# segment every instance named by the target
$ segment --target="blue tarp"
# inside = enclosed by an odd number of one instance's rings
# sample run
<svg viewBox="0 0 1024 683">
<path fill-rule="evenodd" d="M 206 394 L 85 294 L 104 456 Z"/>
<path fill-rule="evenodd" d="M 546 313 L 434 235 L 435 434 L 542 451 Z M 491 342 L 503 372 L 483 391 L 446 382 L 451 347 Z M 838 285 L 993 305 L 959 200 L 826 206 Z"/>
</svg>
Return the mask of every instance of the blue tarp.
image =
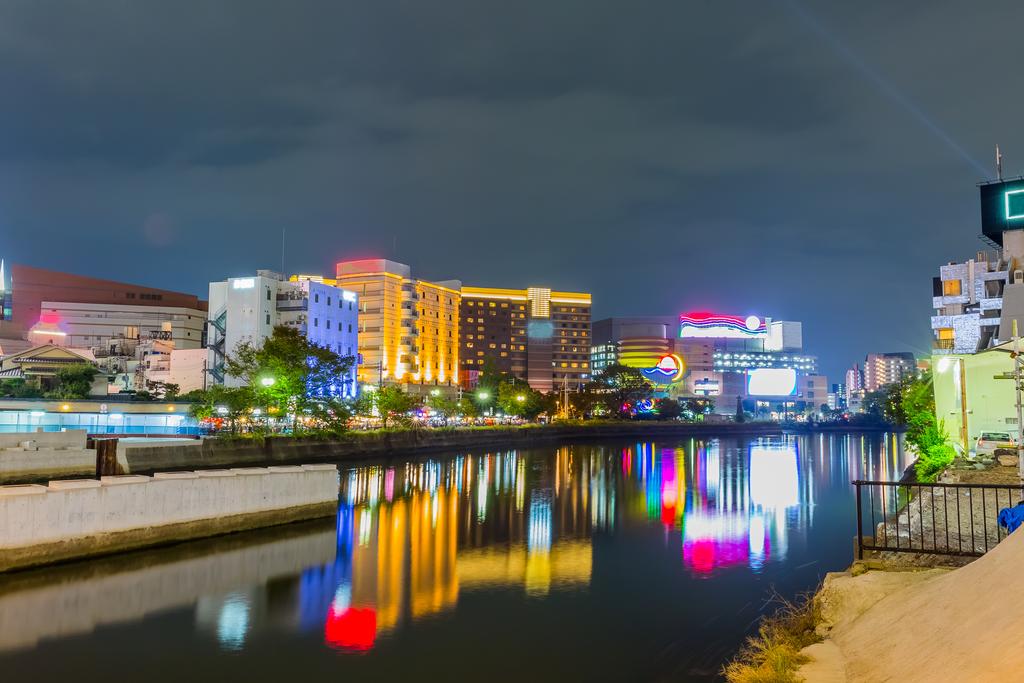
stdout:
<svg viewBox="0 0 1024 683">
<path fill-rule="evenodd" d="M 998 518 L 999 524 L 1005 528 L 1011 533 L 1017 529 L 1024 521 L 1024 504 L 1018 504 L 1017 506 L 1002 509 L 999 513 Z"/>
</svg>

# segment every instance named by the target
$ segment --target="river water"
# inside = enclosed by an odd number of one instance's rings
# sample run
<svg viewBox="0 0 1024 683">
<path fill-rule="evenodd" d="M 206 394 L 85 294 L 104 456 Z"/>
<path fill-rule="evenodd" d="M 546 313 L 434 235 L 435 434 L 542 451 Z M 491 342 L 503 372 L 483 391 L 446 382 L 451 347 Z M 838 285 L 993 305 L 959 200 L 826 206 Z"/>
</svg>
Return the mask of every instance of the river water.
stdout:
<svg viewBox="0 0 1024 683">
<path fill-rule="evenodd" d="M 790 597 L 815 587 L 826 572 L 844 569 L 852 560 L 855 519 L 852 478 L 897 479 L 906 464 L 898 438 L 881 434 L 816 434 L 758 439 L 685 439 L 652 443 L 604 443 L 428 458 L 342 467 L 338 519 L 253 532 L 0 577 L 0 678 L 4 681 L 238 680 L 441 681 L 710 681 L 771 604 L 772 593 Z"/>
</svg>

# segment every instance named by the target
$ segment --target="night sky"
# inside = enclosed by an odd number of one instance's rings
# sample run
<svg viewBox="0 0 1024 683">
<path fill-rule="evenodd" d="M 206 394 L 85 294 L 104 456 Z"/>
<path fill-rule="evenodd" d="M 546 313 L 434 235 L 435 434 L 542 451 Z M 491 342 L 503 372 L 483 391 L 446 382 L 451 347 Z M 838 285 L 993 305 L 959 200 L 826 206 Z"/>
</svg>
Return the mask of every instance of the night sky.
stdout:
<svg viewBox="0 0 1024 683">
<path fill-rule="evenodd" d="M 7 0 L 0 5 L 0 255 L 10 261 L 204 294 L 208 281 L 281 266 L 281 231 L 286 228 L 285 270 L 331 274 L 336 260 L 377 255 L 409 263 L 417 276 L 496 286 L 538 285 L 594 292 L 594 317 L 703 309 L 803 320 L 806 350 L 818 353 L 831 380 L 869 351 L 928 350 L 931 280 L 942 262 L 968 259 L 980 247 L 976 183 L 994 176 L 994 145 L 1001 144 L 1007 175 L 1024 172 L 1020 78 L 1024 8 L 1019 2 L 608 1 L 376 0 L 369 2 L 141 2 Z"/>
</svg>

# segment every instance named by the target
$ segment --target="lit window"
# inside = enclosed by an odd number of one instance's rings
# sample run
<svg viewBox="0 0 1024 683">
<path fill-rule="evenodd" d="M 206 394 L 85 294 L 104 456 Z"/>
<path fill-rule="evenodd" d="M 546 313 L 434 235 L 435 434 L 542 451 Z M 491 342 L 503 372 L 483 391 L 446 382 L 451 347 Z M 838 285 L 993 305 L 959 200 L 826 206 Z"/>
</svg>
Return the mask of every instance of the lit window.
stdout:
<svg viewBox="0 0 1024 683">
<path fill-rule="evenodd" d="M 949 280 L 943 281 L 943 292 L 944 296 L 957 296 L 961 295 L 961 282 L 958 278 L 957 280 Z"/>
</svg>

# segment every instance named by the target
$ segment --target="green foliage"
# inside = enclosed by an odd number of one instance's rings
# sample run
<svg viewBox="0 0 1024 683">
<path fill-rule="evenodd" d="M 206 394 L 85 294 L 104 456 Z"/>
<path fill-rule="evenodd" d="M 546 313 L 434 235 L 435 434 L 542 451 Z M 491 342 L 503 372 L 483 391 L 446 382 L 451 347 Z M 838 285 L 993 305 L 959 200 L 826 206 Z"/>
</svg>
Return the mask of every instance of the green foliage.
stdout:
<svg viewBox="0 0 1024 683">
<path fill-rule="evenodd" d="M 480 416 L 480 408 L 478 403 L 473 400 L 471 396 L 464 396 L 457 401 L 457 413 L 465 418 L 471 419 Z"/>
<path fill-rule="evenodd" d="M 14 379 L 0 380 L 0 398 L 43 398 L 43 392 L 35 382 L 29 382 L 24 379 Z"/>
<path fill-rule="evenodd" d="M 658 418 L 664 420 L 675 420 L 682 416 L 683 412 L 683 407 L 680 402 L 670 398 L 664 398 L 658 402 L 657 407 Z"/>
<path fill-rule="evenodd" d="M 258 347 L 249 342 L 242 342 L 226 360 L 225 364 L 228 375 L 245 380 L 252 392 L 253 405 L 274 412 L 293 415 L 293 432 L 297 433 L 300 426 L 299 415 L 323 415 L 324 411 L 333 412 L 332 406 L 337 408 L 337 401 L 332 397 L 349 378 L 354 359 L 350 356 L 343 356 L 312 343 L 299 331 L 293 327 L 277 326 L 266 340 Z"/>
<path fill-rule="evenodd" d="M 450 420 L 460 414 L 460 401 L 442 394 L 435 396 L 430 396 L 427 400 L 426 404 L 430 409 L 438 414 L 442 419 L 444 426 L 448 426 Z M 464 403 L 468 404 L 471 402 L 465 401 Z"/>
<path fill-rule="evenodd" d="M 46 398 L 60 399 L 64 400 L 89 398 L 91 392 L 92 382 L 99 370 L 95 366 L 84 363 L 76 363 L 59 369 L 54 378 L 54 388 L 44 394 Z"/>
<path fill-rule="evenodd" d="M 952 463 L 956 456 L 956 450 L 951 446 L 944 443 L 938 443 L 932 445 L 925 450 L 921 451 L 915 464 L 915 471 L 918 481 L 925 482 L 931 482 Z"/>
<path fill-rule="evenodd" d="M 653 396 L 653 390 L 650 383 L 645 379 L 638 369 L 616 364 L 612 364 L 596 376 L 589 386 L 590 390 L 598 396 L 604 412 L 609 415 L 624 418 L 628 418 L 632 409 L 639 401 L 649 399 Z"/>
<path fill-rule="evenodd" d="M 546 412 L 551 413 L 555 412 L 554 404 L 556 400 L 553 396 L 549 398 L 543 394 L 530 388 L 524 381 L 503 383 L 498 388 L 497 405 L 503 413 L 529 420 L 534 420 L 541 414 Z"/>
<path fill-rule="evenodd" d="M 419 398 L 409 395 L 396 386 L 386 386 L 369 393 L 370 397 L 384 428 L 396 423 L 402 426 L 410 426 L 411 420 L 408 413 L 420 405 Z"/>
<path fill-rule="evenodd" d="M 205 391 L 195 396 L 196 400 L 189 410 L 191 416 L 198 420 L 223 419 L 228 423 L 230 433 L 236 433 L 239 419 L 249 413 L 254 403 L 254 396 L 250 387 L 230 387 L 215 384 Z"/>
</svg>

